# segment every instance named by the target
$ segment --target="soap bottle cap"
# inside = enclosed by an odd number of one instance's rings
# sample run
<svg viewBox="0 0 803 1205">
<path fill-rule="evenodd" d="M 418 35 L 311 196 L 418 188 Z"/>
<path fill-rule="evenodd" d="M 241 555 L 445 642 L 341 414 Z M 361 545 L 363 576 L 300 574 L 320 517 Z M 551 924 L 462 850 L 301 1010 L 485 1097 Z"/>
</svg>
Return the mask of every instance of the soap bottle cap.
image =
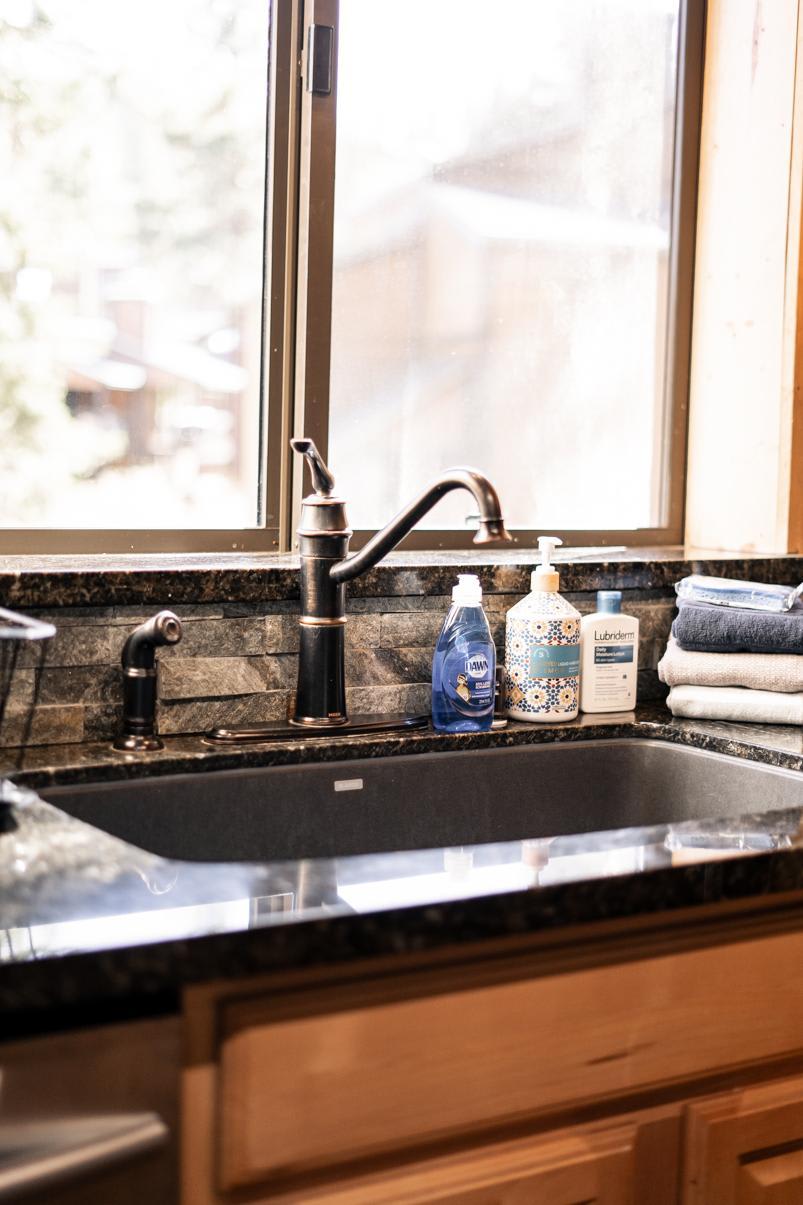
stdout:
<svg viewBox="0 0 803 1205">
<path fill-rule="evenodd" d="M 599 590 L 596 594 L 596 603 L 597 613 L 604 613 L 617 614 L 621 613 L 622 592 L 619 590 Z"/>
<path fill-rule="evenodd" d="M 452 590 L 452 598 L 453 602 L 463 606 L 477 606 L 481 604 L 482 596 L 482 591 L 479 579 L 476 575 L 466 574 L 459 574 L 457 583 Z"/>
<path fill-rule="evenodd" d="M 557 592 L 559 588 L 559 575 L 551 563 L 555 547 L 562 545 L 562 540 L 557 537 L 542 536 L 537 539 L 542 563 L 531 573 L 531 589 L 535 592 Z"/>
</svg>

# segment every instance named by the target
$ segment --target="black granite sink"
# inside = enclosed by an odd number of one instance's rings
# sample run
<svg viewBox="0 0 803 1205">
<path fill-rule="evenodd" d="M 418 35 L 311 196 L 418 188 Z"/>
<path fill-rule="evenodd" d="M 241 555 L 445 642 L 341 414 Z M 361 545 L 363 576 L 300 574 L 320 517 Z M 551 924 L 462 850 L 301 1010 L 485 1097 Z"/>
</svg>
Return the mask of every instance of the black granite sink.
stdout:
<svg viewBox="0 0 803 1205">
<path fill-rule="evenodd" d="M 477 844 L 636 827 L 803 807 L 803 774 L 682 745 L 638 739 L 545 744 L 511 748 L 431 753 L 349 761 L 186 774 L 131 781 L 49 788 L 40 794 L 65 811 L 131 843 L 169 858 L 208 861 L 270 861 Z"/>
</svg>

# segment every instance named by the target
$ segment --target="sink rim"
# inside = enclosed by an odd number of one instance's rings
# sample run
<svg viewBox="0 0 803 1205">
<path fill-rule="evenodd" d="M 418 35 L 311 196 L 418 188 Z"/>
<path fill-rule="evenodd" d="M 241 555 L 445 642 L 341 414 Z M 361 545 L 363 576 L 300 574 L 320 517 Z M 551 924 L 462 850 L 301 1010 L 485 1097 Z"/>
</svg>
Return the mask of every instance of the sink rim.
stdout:
<svg viewBox="0 0 803 1205">
<path fill-rule="evenodd" d="M 801 770 L 680 742 L 641 736 L 625 741 L 612 735 L 591 740 L 540 742 L 513 746 L 427 750 L 387 757 L 337 759 L 286 764 L 224 766 L 197 773 L 176 772 L 133 778 L 55 784 L 39 791 L 42 799 L 68 815 L 153 856 L 187 864 L 271 864 L 504 844 L 508 841 L 580 838 L 703 824 L 731 832 L 736 821 L 785 813 L 799 806 L 794 788 L 768 787 L 756 801 L 756 786 L 772 780 L 803 787 Z M 516 758 L 505 800 L 495 809 L 501 755 Z M 414 775 L 425 774 L 429 765 L 438 767 L 426 800 L 418 793 Z M 695 763 L 728 767 L 723 778 L 701 776 L 697 787 Z M 361 784 L 352 799 L 338 793 L 337 779 L 354 778 Z M 471 776 L 472 754 L 481 760 L 476 794 Z M 661 755 L 657 763 L 637 759 L 643 749 Z M 594 752 L 607 752 L 595 778 Z M 584 750 L 585 763 L 576 761 L 572 749 Z M 546 770 L 553 757 L 563 763 Z"/>
<path fill-rule="evenodd" d="M 189 781 L 218 775 L 267 774 L 273 771 L 297 772 L 352 766 L 358 763 L 381 764 L 386 762 L 410 759 L 422 760 L 477 754 L 498 756 L 511 753 L 537 752 L 542 755 L 573 748 L 583 749 L 619 746 L 670 749 L 703 759 L 743 765 L 768 773 L 795 778 L 803 776 L 803 767 L 780 765 L 760 758 L 704 747 L 659 734 L 597 737 L 573 740 L 538 741 L 465 748 L 406 750 L 394 750 L 377 757 L 321 758 L 306 759 L 296 762 L 271 762 L 260 764 L 198 766 L 194 768 L 167 767 L 162 773 L 135 774 L 125 777 L 102 777 L 106 766 L 98 766 L 98 778 L 86 779 L 82 776 L 72 782 L 69 777 L 34 789 L 46 801 L 51 794 L 81 789 L 93 792 L 165 781 Z M 243 750 L 243 761 L 247 759 L 247 750 Z"/>
</svg>

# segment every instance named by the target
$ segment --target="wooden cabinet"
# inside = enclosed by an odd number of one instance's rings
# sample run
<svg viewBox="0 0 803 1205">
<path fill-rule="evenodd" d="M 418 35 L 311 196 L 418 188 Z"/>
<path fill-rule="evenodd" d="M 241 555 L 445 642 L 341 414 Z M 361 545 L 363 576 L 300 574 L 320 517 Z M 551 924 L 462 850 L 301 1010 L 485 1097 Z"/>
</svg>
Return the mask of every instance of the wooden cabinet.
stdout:
<svg viewBox="0 0 803 1205">
<path fill-rule="evenodd" d="M 634 1188 L 636 1128 L 630 1123 L 591 1133 L 578 1129 L 522 1141 L 502 1143 L 467 1150 L 456 1155 L 389 1169 L 384 1172 L 271 1199 L 278 1205 L 302 1201 L 307 1205 L 539 1205 L 640 1205 Z"/>
<path fill-rule="evenodd" d="M 272 1205 L 530 1205 L 677 1205 L 679 1181 L 677 1173 L 681 1115 L 674 1109 L 659 1108 L 600 1122 L 555 1130 L 525 1138 L 474 1145 L 453 1152 L 400 1163 L 391 1162 L 374 1171 L 352 1172 L 346 1169 L 324 1182 L 307 1181 L 284 1188 L 267 1184 L 245 1197 L 235 1192 L 231 1203 L 244 1201 Z"/>
<path fill-rule="evenodd" d="M 300 974 L 283 986 L 269 979 L 195 990 L 187 996 L 187 1049 L 183 1093 L 183 1205 L 579 1205 L 803 1205 L 803 972 L 803 932 L 792 931 L 663 952 L 629 946 L 619 958 L 555 956 L 554 963 L 499 958 L 486 967 L 426 968 L 322 982 Z"/>
<path fill-rule="evenodd" d="M 687 1105 L 686 1161 L 683 1205 L 801 1205 L 803 1201 L 803 1076 L 798 1076 L 733 1091 Z"/>
<path fill-rule="evenodd" d="M 393 1202 L 447 1205 L 531 1205 L 536 1201 L 550 1202 L 554 1205 L 636 1205 L 633 1194 L 634 1136 L 632 1127 L 620 1127 L 592 1137 L 574 1133 L 524 1143 L 464 1153 L 448 1165 L 412 1168 L 401 1175 L 397 1173 L 386 1177 L 386 1191 L 381 1195 L 377 1184 L 370 1200 L 376 1205 L 389 1205 Z"/>
</svg>

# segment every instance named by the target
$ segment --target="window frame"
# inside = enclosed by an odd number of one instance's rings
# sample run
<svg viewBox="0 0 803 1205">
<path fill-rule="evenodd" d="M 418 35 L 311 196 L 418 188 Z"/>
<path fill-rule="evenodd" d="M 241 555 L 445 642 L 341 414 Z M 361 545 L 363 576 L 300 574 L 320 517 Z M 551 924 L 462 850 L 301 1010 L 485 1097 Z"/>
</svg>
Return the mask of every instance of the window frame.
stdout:
<svg viewBox="0 0 803 1205">
<path fill-rule="evenodd" d="M 260 410 L 257 522 L 253 527 L 229 529 L 0 528 L 0 555 L 36 554 L 278 552 L 283 546 L 282 532 L 288 529 L 289 464 L 282 452 L 292 433 L 293 350 L 296 304 L 296 241 L 298 177 L 298 138 L 301 97 L 300 75 L 302 0 L 264 0 L 265 17 L 269 20 L 268 59 L 266 65 L 266 116 L 261 337 Z"/>
<path fill-rule="evenodd" d="M 329 378 L 331 339 L 338 29 L 339 0 L 266 0 L 270 21 L 268 67 L 262 321 L 259 524 L 243 529 L 0 529 L 0 554 L 281 552 L 293 549 L 305 469 L 288 445 L 292 434 L 312 437 L 326 460 L 329 442 Z M 662 443 L 667 526 L 629 530 L 559 530 L 554 533 L 571 546 L 670 545 L 683 543 L 695 233 L 707 0 L 680 0 L 680 15 L 669 278 L 665 423 Z M 313 95 L 305 85 L 309 28 L 317 23 L 334 29 L 332 89 L 328 95 Z M 472 530 L 415 530 L 399 547 L 422 550 L 469 548 Z M 536 530 L 513 529 L 518 544 L 535 545 Z M 351 547 L 360 548 L 373 532 L 357 530 Z"/>
</svg>

